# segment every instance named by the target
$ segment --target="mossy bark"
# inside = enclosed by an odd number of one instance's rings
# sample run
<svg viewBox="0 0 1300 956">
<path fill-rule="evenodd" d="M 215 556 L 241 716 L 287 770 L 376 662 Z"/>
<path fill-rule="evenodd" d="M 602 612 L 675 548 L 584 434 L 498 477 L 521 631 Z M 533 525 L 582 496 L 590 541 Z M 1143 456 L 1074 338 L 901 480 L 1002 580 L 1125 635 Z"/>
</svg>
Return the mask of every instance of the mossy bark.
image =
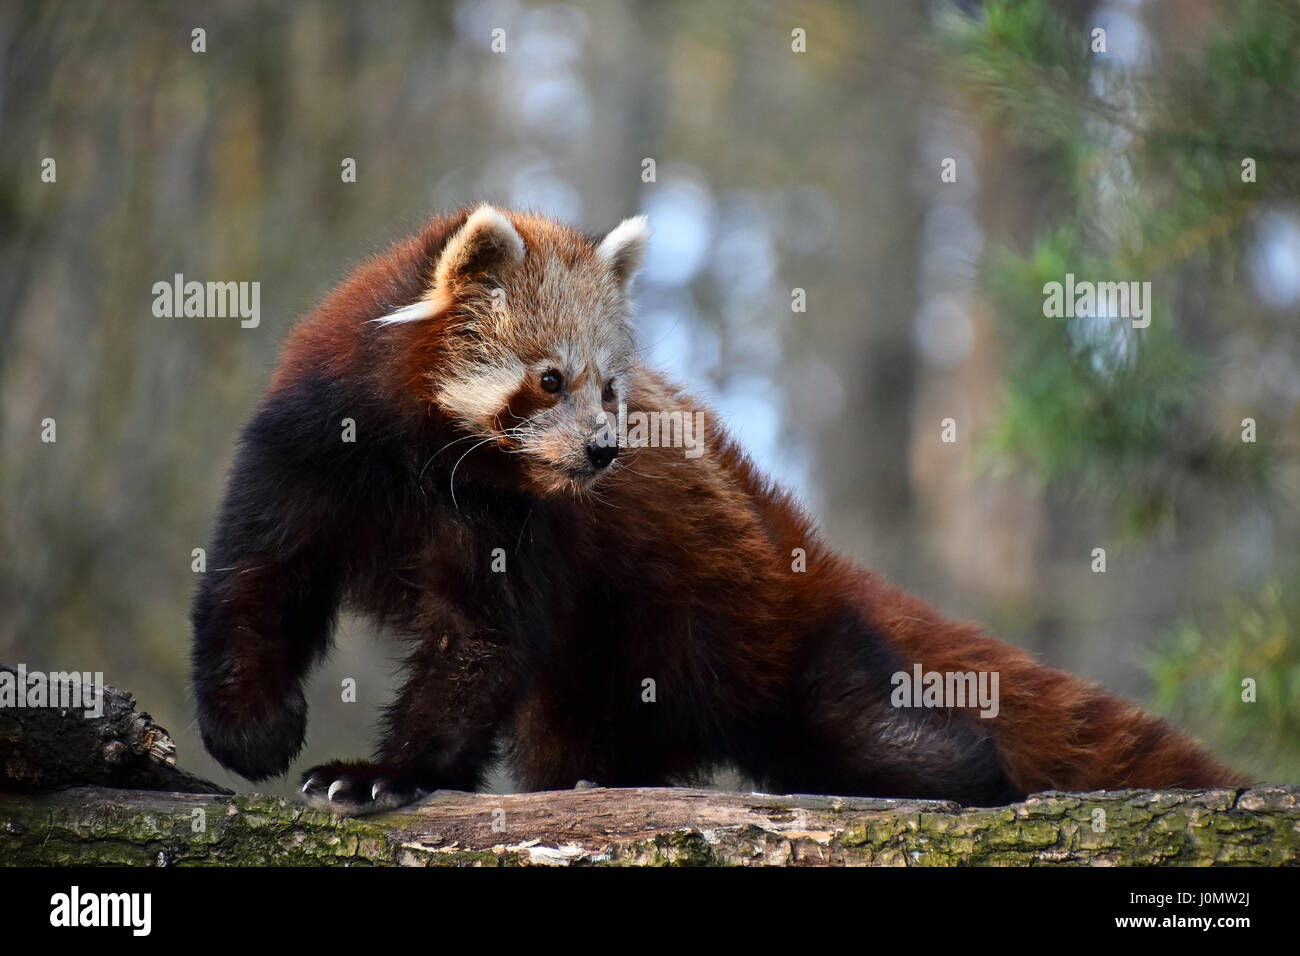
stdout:
<svg viewBox="0 0 1300 956">
<path fill-rule="evenodd" d="M 0 865 L 766 865 L 789 866 L 862 865 L 928 866 L 1069 864 L 1130 865 L 1294 864 L 1300 861 L 1300 788 L 1200 791 L 1137 791 L 1085 794 L 1041 794 L 1009 807 L 970 809 L 939 802 L 745 794 L 683 789 L 596 789 L 498 796 L 441 791 L 419 806 L 363 819 L 342 819 L 279 799 L 233 794 L 176 766 L 172 740 L 126 692 L 108 685 L 99 715 L 42 707 L 0 708 L 0 788 Z"/>
<path fill-rule="evenodd" d="M 7 864 L 254 865 L 761 865 L 794 866 L 861 865 L 926 866 L 979 865 L 1132 865 L 1295 864 L 1300 861 L 1300 789 L 1283 787 L 1214 791 L 1133 791 L 1086 794 L 1045 793 L 1007 807 L 970 809 L 948 803 L 748 794 L 680 789 L 585 790 L 499 796 L 441 791 L 417 807 L 367 818 L 343 819 L 279 799 L 83 787 L 55 792 L 0 794 L 0 861 Z"/>
</svg>

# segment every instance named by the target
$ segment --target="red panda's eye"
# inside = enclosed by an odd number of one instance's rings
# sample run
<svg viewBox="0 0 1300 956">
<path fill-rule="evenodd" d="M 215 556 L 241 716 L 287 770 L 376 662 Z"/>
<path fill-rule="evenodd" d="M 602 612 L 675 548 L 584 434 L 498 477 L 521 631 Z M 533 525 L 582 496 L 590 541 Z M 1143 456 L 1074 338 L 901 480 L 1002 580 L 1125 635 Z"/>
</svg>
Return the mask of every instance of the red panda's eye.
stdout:
<svg viewBox="0 0 1300 956">
<path fill-rule="evenodd" d="M 615 397 L 614 379 L 611 379 L 605 384 L 602 397 L 604 402 L 612 402 Z"/>
<path fill-rule="evenodd" d="M 545 391 L 549 393 L 554 393 L 559 391 L 563 382 L 561 374 L 553 368 L 543 373 L 540 380 L 540 384 Z"/>
</svg>

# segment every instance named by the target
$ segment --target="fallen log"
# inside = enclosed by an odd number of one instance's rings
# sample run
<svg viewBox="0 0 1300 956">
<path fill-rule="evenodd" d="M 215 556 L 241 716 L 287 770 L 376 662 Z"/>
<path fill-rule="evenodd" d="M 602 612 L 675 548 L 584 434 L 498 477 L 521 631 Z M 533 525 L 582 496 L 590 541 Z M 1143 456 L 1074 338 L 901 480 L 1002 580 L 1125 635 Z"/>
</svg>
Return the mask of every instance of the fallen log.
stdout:
<svg viewBox="0 0 1300 956">
<path fill-rule="evenodd" d="M 114 686 L 80 679 L 86 675 L 29 674 L 0 663 L 0 788 L 27 790 L 84 784 L 127 788 L 224 794 L 231 791 L 177 766 L 173 738 L 146 713 L 137 711 L 134 696 Z"/>
<path fill-rule="evenodd" d="M 459 866 L 714 865 L 771 866 L 1131 865 L 1300 864 L 1300 789 L 1285 787 L 1199 791 L 1131 791 L 1083 794 L 1045 793 L 1005 807 L 966 808 L 947 802 L 800 795 L 784 796 L 689 789 L 594 789 L 502 795 L 439 791 L 417 806 L 361 819 L 342 818 L 275 797 L 235 794 L 176 766 L 172 739 L 123 691 L 108 685 L 89 707 L 79 691 L 80 707 L 0 705 L 0 863 L 12 865 L 448 865 Z"/>
<path fill-rule="evenodd" d="M 39 794 L 0 794 L 0 859 L 9 864 L 498 866 L 533 865 L 951 866 L 956 865 L 1279 865 L 1300 863 L 1300 789 L 1275 787 L 1236 791 L 1133 791 L 1087 794 L 1045 793 L 1003 808 L 963 808 L 943 802 L 762 795 L 687 789 L 602 789 L 499 795 L 439 791 L 419 806 L 365 818 L 340 818 L 283 799 L 82 788 Z"/>
</svg>

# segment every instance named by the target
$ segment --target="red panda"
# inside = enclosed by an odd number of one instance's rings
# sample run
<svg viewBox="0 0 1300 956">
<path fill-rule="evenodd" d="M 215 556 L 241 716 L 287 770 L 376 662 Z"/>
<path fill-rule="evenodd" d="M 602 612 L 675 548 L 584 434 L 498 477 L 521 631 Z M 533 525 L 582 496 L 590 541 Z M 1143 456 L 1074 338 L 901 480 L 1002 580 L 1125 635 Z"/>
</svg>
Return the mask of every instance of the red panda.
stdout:
<svg viewBox="0 0 1300 956">
<path fill-rule="evenodd" d="M 309 802 L 349 814 L 399 806 L 437 788 L 475 790 L 501 749 L 522 789 L 566 789 L 585 779 L 609 786 L 666 785 L 696 780 L 718 765 L 733 765 L 767 790 L 1004 803 L 1041 790 L 1238 786 L 1246 781 L 1172 727 L 1081 679 L 1039 665 L 1023 652 L 950 620 L 828 548 L 791 496 L 771 485 L 705 409 L 638 357 L 630 324 L 628 290 L 648 240 L 644 218 L 628 219 L 602 238 L 586 236 L 544 217 L 483 207 L 443 217 L 354 272 L 290 336 L 268 392 L 245 428 L 216 526 L 210 566 L 193 603 L 193 682 L 202 739 L 219 763 L 253 781 L 287 772 L 306 735 L 304 678 L 329 647 L 337 610 L 346 605 L 411 642 L 404 686 L 385 716 L 384 735 L 373 761 L 337 761 L 307 770 L 301 784 Z M 936 707 L 898 706 L 898 679 L 914 671 L 997 676 L 996 717 L 945 699 Z M 697 455 L 664 441 L 632 443 L 621 434 L 639 412 L 673 424 L 702 421 Z"/>
</svg>

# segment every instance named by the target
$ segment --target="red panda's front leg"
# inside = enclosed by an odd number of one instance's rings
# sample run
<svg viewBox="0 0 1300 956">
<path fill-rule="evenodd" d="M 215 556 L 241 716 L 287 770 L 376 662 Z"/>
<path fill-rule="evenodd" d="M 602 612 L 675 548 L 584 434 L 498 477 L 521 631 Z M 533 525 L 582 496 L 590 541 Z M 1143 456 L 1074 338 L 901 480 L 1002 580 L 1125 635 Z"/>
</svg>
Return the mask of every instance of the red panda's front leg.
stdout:
<svg viewBox="0 0 1300 956">
<path fill-rule="evenodd" d="M 385 715 L 385 735 L 374 761 L 335 761 L 309 769 L 303 776 L 302 790 L 310 804 L 340 813 L 364 814 L 403 805 L 437 789 L 474 791 L 482 785 L 484 772 L 494 757 L 497 732 L 513 711 L 520 671 L 516 654 L 501 635 L 490 632 L 470 634 L 452 633 L 430 634 L 407 660 L 408 673 L 400 693 Z"/>
<path fill-rule="evenodd" d="M 349 495 L 337 486 L 342 455 L 327 419 L 312 413 L 314 395 L 296 393 L 273 395 L 246 427 L 218 520 L 216 534 L 193 606 L 193 682 L 200 733 L 207 749 L 222 765 L 253 781 L 285 773 L 303 744 L 307 709 L 300 682 L 328 646 L 342 589 Z"/>
<path fill-rule="evenodd" d="M 301 748 L 305 735 L 307 707 L 300 684 L 313 659 L 326 646 L 336 603 L 335 589 L 327 577 L 311 573 L 310 565 L 300 557 L 276 561 L 265 555 L 260 563 L 242 562 L 216 575 L 216 580 L 202 589 L 195 606 L 194 687 L 201 736 L 209 752 L 223 766 L 255 781 L 285 773 Z"/>
</svg>

